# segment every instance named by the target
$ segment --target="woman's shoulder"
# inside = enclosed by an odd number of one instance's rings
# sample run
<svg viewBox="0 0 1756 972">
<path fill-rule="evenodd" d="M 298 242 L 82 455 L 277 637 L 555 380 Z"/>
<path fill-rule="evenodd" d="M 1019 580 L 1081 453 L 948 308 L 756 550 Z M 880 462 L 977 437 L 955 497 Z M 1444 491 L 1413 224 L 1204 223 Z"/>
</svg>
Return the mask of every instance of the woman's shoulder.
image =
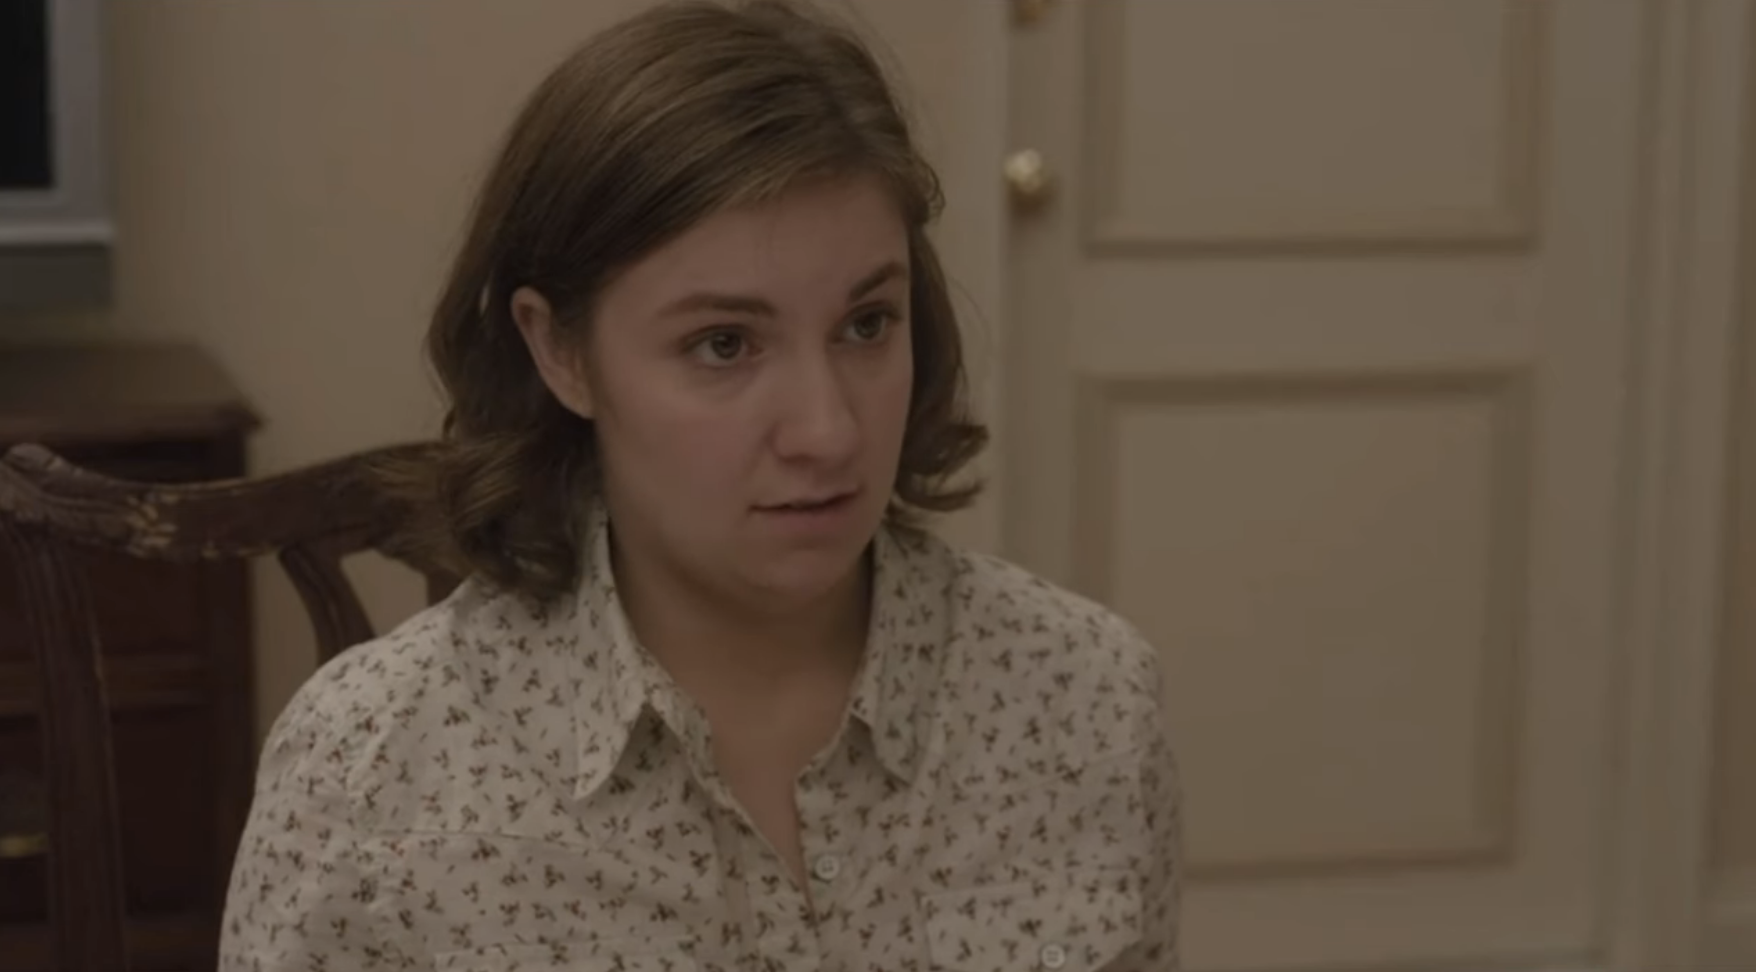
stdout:
<svg viewBox="0 0 1756 972">
<path fill-rule="evenodd" d="M 953 575 L 940 596 L 947 611 L 944 658 L 938 669 L 935 710 L 952 776 L 978 788 L 1019 776 L 1022 767 L 1055 765 L 1064 768 L 1145 752 L 1163 732 L 1164 675 L 1161 652 L 1129 618 L 1112 608 L 1002 557 L 946 544 L 941 552 Z"/>
<path fill-rule="evenodd" d="M 536 636 L 534 630 L 544 618 L 521 599 L 494 590 L 470 579 L 445 599 L 421 610 L 381 636 L 348 648 L 319 667 L 294 693 L 271 727 L 263 754 L 264 762 L 285 761 L 288 769 L 320 762 L 332 768 L 329 774 L 340 785 L 368 756 L 396 743 L 399 728 L 420 727 L 480 707 L 484 683 L 492 685 L 502 648 Z"/>
<path fill-rule="evenodd" d="M 970 549 L 951 547 L 959 579 L 953 590 L 971 619 L 984 619 L 1013 628 L 1026 625 L 1035 632 L 1097 642 L 1129 650 L 1143 650 L 1146 646 L 1137 626 L 1112 606 L 999 555 Z"/>
<path fill-rule="evenodd" d="M 979 669 L 999 668 L 1001 675 L 1031 671 L 1052 682 L 1086 681 L 1095 674 L 1109 681 L 1119 678 L 1138 690 L 1155 692 L 1160 679 L 1160 652 L 1131 620 L 1116 609 L 1001 556 L 930 537 L 917 546 L 918 553 L 942 564 L 950 580 L 941 587 L 949 619 L 949 640 L 964 663 Z"/>
</svg>

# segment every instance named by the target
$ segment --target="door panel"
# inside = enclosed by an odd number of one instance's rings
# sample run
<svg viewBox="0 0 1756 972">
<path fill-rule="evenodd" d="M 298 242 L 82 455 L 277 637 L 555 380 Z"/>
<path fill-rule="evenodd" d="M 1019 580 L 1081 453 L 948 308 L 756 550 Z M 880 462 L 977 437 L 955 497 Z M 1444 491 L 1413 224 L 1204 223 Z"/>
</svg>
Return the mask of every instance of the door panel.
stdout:
<svg viewBox="0 0 1756 972">
<path fill-rule="evenodd" d="M 1158 3 L 1136 2 L 1091 4 L 1086 14 L 1091 154 L 1085 186 L 1091 193 L 1091 239 L 1104 246 L 1361 241 L 1424 243 L 1440 240 L 1507 240 L 1528 234 L 1542 7 L 1522 0 L 1295 3 L 1281 1 Z"/>
<path fill-rule="evenodd" d="M 1055 182 L 1048 201 L 1018 209 L 1009 252 L 1002 547 L 1019 561 L 1120 609 L 1163 649 L 1189 804 L 1185 964 L 1204 971 L 1589 960 L 1598 947 L 1614 719 L 1610 706 L 1618 490 L 1628 442 L 1624 426 L 1638 91 L 1643 23 L 1636 0 L 1086 0 L 1014 30 L 1011 70 L 1011 144 L 1041 150 Z"/>
</svg>

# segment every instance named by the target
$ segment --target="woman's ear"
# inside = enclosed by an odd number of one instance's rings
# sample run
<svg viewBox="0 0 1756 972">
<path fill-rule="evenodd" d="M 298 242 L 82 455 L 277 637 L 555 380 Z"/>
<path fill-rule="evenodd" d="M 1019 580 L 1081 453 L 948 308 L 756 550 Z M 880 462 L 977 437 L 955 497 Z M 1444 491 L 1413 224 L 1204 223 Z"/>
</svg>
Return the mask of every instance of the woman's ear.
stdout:
<svg viewBox="0 0 1756 972">
<path fill-rule="evenodd" d="M 511 296 L 512 316 L 545 384 L 564 407 L 583 418 L 593 418 L 593 398 L 580 349 L 560 331 L 550 302 L 532 287 L 520 287 Z"/>
</svg>

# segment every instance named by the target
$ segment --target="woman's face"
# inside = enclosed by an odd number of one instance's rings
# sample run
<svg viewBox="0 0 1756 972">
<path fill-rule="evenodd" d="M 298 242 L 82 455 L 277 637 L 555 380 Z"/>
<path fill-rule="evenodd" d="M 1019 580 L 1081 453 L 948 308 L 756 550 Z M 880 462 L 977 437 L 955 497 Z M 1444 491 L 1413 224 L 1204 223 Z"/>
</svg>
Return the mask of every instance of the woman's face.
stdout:
<svg viewBox="0 0 1756 972">
<path fill-rule="evenodd" d="M 913 373 L 909 323 L 909 234 L 894 203 L 877 179 L 856 178 L 803 185 L 771 202 L 717 213 L 618 275 L 602 294 L 581 355 L 554 346 L 541 298 L 525 290 L 514 298 L 515 313 L 552 390 L 569 407 L 595 422 L 608 506 L 622 556 L 728 596 L 783 603 L 816 597 L 846 579 L 879 525 L 891 495 L 908 415 Z"/>
</svg>

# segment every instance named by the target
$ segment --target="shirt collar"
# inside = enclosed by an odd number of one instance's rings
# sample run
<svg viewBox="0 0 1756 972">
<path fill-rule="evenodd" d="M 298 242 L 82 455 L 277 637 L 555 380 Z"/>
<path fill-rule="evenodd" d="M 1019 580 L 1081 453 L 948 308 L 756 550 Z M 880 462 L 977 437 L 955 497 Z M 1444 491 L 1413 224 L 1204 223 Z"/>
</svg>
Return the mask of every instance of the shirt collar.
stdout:
<svg viewBox="0 0 1756 972">
<path fill-rule="evenodd" d="M 879 531 L 873 546 L 872 608 L 865 654 L 852 694 L 851 714 L 869 729 L 879 763 L 902 781 L 912 781 L 921 760 L 950 628 L 951 559 L 943 545 L 925 533 L 889 525 Z"/>
<path fill-rule="evenodd" d="M 911 782 L 919 765 L 950 624 L 951 559 L 943 545 L 925 533 L 888 525 L 879 530 L 872 547 L 872 605 L 865 652 L 851 696 L 850 715 L 867 727 L 878 760 L 890 774 Z M 706 723 L 635 637 L 619 598 L 610 555 L 608 517 L 600 503 L 588 520 L 573 633 L 583 641 L 576 655 L 581 682 L 575 716 L 579 758 L 575 795 L 584 799 L 608 780 L 629 744 L 639 719 L 650 710 L 677 732 L 690 752 L 708 752 Z"/>
<path fill-rule="evenodd" d="M 639 648 L 618 596 L 610 555 L 608 521 L 600 503 L 590 516 L 584 541 L 575 635 L 583 640 L 578 655 L 584 680 L 575 712 L 579 757 L 575 796 L 586 798 L 609 778 L 627 746 L 641 716 L 656 697 L 660 675 L 655 661 Z"/>
</svg>

